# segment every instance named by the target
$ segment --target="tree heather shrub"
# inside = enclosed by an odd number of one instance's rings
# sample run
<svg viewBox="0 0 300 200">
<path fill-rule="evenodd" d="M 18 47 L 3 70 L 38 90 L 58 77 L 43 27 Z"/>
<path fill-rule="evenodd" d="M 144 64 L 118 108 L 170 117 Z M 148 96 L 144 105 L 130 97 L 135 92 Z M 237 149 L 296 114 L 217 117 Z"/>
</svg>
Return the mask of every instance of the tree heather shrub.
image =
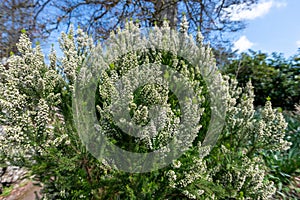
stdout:
<svg viewBox="0 0 300 200">
<path fill-rule="evenodd" d="M 63 58 L 57 58 L 54 49 L 49 56 L 50 63 L 46 64 L 40 46 L 33 47 L 26 34 L 22 34 L 18 45 L 19 55 L 14 55 L 9 58 L 9 68 L 0 65 L 0 123 L 4 125 L 5 134 L 0 136 L 0 148 L 1 162 L 7 162 L 28 167 L 38 180 L 42 183 L 44 199 L 230 199 L 268 199 L 277 191 L 273 183 L 267 179 L 268 168 L 265 164 L 260 153 L 264 150 L 287 150 L 290 144 L 284 140 L 284 132 L 287 125 L 281 113 L 272 109 L 271 102 L 267 101 L 260 115 L 256 113 L 253 106 L 254 95 L 251 82 L 244 88 L 238 87 L 236 81 L 223 75 L 221 86 L 227 109 L 225 124 L 215 146 L 200 146 L 208 126 L 211 115 L 211 104 L 205 83 L 200 75 L 199 66 L 192 66 L 183 59 L 155 49 L 148 54 L 148 58 L 152 62 L 177 68 L 180 73 L 189 78 L 192 84 L 199 89 L 199 99 L 201 96 L 203 113 L 195 112 L 195 115 L 202 115 L 198 132 L 193 145 L 179 158 L 166 167 L 148 173 L 131 173 L 118 170 L 114 168 L 109 160 L 98 160 L 88 152 L 80 139 L 73 119 L 72 98 L 75 83 L 85 60 L 95 48 L 94 43 L 82 30 L 78 29 L 76 36 L 72 28 L 69 34 L 62 34 L 60 44 L 63 54 Z M 147 106 L 155 101 L 164 103 L 170 106 L 168 117 L 170 128 L 158 139 L 148 139 L 136 141 L 117 132 L 110 122 L 103 120 L 103 114 L 113 89 L 110 83 L 116 73 L 124 72 L 136 62 L 141 62 L 139 52 L 132 52 L 121 58 L 117 58 L 106 73 L 107 77 L 106 81 L 100 81 L 95 101 L 97 105 L 99 125 L 106 128 L 111 142 L 138 152 L 146 152 L 152 149 L 158 149 L 173 136 L 172 127 L 176 125 L 180 111 L 176 97 L 160 86 L 146 85 L 137 91 L 130 106 L 132 117 L 138 123 L 147 123 Z M 185 34 L 186 39 L 203 53 L 200 62 L 204 65 L 215 67 L 215 63 L 209 47 L 205 47 L 202 43 L 202 37 L 199 32 L 196 43 L 186 32 L 187 28 L 186 23 L 182 23 L 181 31 Z M 130 27 L 140 34 L 140 29 L 130 21 L 123 30 L 118 30 L 114 37 L 125 40 L 131 37 Z M 161 28 L 154 27 L 156 34 L 161 35 L 170 29 L 166 24 Z"/>
</svg>

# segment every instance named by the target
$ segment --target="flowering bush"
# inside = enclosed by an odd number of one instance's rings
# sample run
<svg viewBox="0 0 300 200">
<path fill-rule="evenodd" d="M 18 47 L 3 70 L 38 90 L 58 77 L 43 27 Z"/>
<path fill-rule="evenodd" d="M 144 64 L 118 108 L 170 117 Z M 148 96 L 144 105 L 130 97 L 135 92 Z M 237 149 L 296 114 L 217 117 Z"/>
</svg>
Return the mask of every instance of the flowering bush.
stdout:
<svg viewBox="0 0 300 200">
<path fill-rule="evenodd" d="M 146 152 L 160 149 L 174 136 L 181 114 L 181 108 L 178 104 L 178 98 L 159 85 L 145 85 L 135 92 L 128 108 L 134 121 L 143 125 L 149 123 L 148 114 L 148 107 L 158 103 L 169 107 L 164 118 L 168 122 L 166 127 L 153 138 L 145 138 L 137 140 L 124 134 L 113 123 L 105 108 L 112 101 L 111 96 L 114 91 L 112 85 L 114 78 L 124 74 L 132 67 L 146 61 L 170 66 L 189 79 L 201 103 L 199 110 L 195 110 L 193 118 L 199 120 L 193 143 L 185 153 L 166 167 L 145 173 L 135 173 L 125 172 L 115 169 L 110 160 L 98 160 L 87 150 L 79 135 L 74 119 L 72 96 L 86 59 L 88 59 L 95 48 L 91 39 L 78 28 L 76 36 L 72 28 L 69 34 L 62 34 L 60 43 L 64 56 L 58 59 L 53 49 L 49 57 L 50 64 L 46 64 L 39 45 L 33 48 L 26 34 L 22 34 L 18 47 L 20 55 L 14 55 L 9 58 L 7 69 L 0 65 L 0 123 L 4 125 L 4 135 L 0 136 L 0 149 L 2 162 L 8 161 L 13 164 L 27 166 L 43 185 L 44 199 L 226 199 L 230 198 L 241 199 L 269 199 L 276 190 L 272 182 L 266 178 L 268 170 L 261 156 L 261 150 L 286 150 L 290 144 L 284 140 L 284 132 L 287 124 L 281 114 L 272 109 L 271 102 L 267 101 L 261 115 L 256 116 L 253 106 L 253 89 L 250 82 L 245 88 L 239 88 L 236 81 L 224 76 L 220 85 L 227 110 L 225 124 L 216 146 L 202 146 L 201 142 L 208 129 L 214 107 L 209 99 L 213 94 L 208 92 L 210 87 L 201 75 L 199 66 L 191 65 L 183 58 L 171 53 L 153 49 L 145 55 L 134 51 L 112 61 L 109 69 L 103 73 L 103 79 L 99 80 L 95 99 L 99 126 L 106 131 L 108 137 L 112 143 L 135 152 Z M 186 23 L 182 23 L 181 31 L 188 42 L 201 53 L 199 62 L 204 66 L 216 68 L 210 48 L 203 45 L 200 32 L 197 38 L 197 44 L 186 32 Z M 131 28 L 138 34 L 141 30 L 130 21 L 124 30 L 119 30 L 114 37 L 126 41 L 132 37 Z M 161 28 L 154 27 L 155 36 L 163 36 L 170 29 L 166 24 Z M 125 48 L 121 44 L 120 49 Z"/>
</svg>

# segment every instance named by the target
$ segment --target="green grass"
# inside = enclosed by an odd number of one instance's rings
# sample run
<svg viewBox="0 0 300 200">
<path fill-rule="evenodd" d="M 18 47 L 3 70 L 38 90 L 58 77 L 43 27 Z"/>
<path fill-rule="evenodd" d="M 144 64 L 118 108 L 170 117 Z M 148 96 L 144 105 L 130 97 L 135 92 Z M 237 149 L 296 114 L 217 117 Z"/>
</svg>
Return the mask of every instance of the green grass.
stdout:
<svg viewBox="0 0 300 200">
<path fill-rule="evenodd" d="M 2 195 L 1 193 L 0 197 L 5 197 L 9 196 L 12 190 L 13 190 L 13 186 L 9 186 L 11 187 L 4 187 L 3 190 Z"/>
</svg>

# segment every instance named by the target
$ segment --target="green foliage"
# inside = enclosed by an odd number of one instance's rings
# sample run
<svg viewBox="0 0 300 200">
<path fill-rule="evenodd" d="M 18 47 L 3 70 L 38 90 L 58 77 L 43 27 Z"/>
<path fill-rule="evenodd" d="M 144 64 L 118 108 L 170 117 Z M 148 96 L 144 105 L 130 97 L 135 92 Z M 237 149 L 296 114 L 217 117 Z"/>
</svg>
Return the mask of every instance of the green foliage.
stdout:
<svg viewBox="0 0 300 200">
<path fill-rule="evenodd" d="M 250 79 L 254 87 L 255 97 L 255 106 L 263 106 L 267 97 L 270 97 L 274 107 L 281 107 L 285 109 L 292 110 L 295 104 L 300 101 L 300 71 L 299 54 L 289 59 L 284 58 L 282 54 L 278 54 L 274 53 L 270 56 L 265 53 L 251 51 L 248 53 L 242 53 L 238 58 L 234 59 L 222 69 L 223 73 L 237 78 L 240 85 L 245 85 Z"/>
<path fill-rule="evenodd" d="M 6 197 L 10 195 L 13 189 L 13 186 L 9 186 L 11 187 L 4 187 L 2 193 L 1 195 L 0 193 L 0 197 Z"/>
</svg>

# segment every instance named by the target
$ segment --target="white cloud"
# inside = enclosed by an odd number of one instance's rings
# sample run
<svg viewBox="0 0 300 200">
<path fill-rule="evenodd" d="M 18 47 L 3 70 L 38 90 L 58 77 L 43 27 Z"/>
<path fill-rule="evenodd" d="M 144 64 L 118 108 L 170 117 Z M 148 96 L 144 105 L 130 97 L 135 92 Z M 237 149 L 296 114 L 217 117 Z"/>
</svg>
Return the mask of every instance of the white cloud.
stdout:
<svg viewBox="0 0 300 200">
<path fill-rule="evenodd" d="M 239 52 L 248 51 L 246 50 L 251 49 L 254 44 L 255 43 L 250 42 L 246 36 L 241 36 L 238 40 L 234 42 L 234 46 L 233 48 L 234 50 L 238 50 Z"/>
<path fill-rule="evenodd" d="M 300 40 L 296 41 L 296 44 L 299 49 L 300 47 Z"/>
<path fill-rule="evenodd" d="M 265 15 L 270 12 L 271 8 L 278 8 L 285 7 L 287 4 L 283 2 L 278 2 L 274 0 L 271 0 L 265 1 L 264 0 L 257 4 L 255 4 L 249 8 L 246 4 L 241 4 L 237 6 L 233 6 L 229 7 L 226 11 L 230 13 L 229 16 L 230 17 L 232 21 L 247 20 L 252 20 L 256 18 L 261 17 Z"/>
</svg>

